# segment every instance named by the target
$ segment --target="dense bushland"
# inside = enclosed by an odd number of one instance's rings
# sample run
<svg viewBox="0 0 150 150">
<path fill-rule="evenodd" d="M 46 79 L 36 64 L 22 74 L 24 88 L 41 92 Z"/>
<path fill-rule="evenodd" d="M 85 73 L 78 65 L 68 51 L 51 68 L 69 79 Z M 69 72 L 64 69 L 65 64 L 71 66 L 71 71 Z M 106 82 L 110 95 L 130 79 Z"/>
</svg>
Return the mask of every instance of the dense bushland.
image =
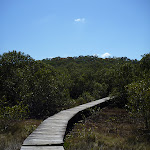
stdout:
<svg viewBox="0 0 150 150">
<path fill-rule="evenodd" d="M 107 58 L 103 59 L 95 56 L 83 56 L 62 58 L 58 57 L 50 59 L 39 60 L 35 60 L 31 57 L 21 52 L 11 51 L 0 56 L 0 84 L 1 88 L 0 95 L 0 123 L 3 124 L 2 129 L 7 128 L 7 122 L 10 120 L 17 120 L 25 118 L 45 118 L 61 110 L 110 95 L 115 95 L 114 103 L 119 107 L 124 107 L 126 106 L 133 116 L 143 116 L 145 119 L 145 126 L 149 129 L 150 113 L 150 54 L 145 54 L 140 61 L 136 60 L 131 60 L 125 57 L 119 58 Z"/>
</svg>

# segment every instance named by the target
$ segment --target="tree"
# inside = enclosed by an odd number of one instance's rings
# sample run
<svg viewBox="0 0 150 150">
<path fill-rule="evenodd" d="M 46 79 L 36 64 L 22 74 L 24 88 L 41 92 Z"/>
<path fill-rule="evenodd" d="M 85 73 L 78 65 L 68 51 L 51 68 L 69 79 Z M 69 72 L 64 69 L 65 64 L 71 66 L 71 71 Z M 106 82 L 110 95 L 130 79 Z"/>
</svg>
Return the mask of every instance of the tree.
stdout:
<svg viewBox="0 0 150 150">
<path fill-rule="evenodd" d="M 143 117 L 145 121 L 145 125 L 148 130 L 150 127 L 150 79 L 148 78 L 141 81 L 135 82 L 134 82 L 130 84 L 127 86 L 128 98 L 128 103 L 127 105 L 132 115 L 139 117 Z"/>
<path fill-rule="evenodd" d="M 4 99 L 2 98 L 5 97 L 9 103 L 7 104 L 10 106 L 17 105 L 15 104 L 19 103 L 24 94 L 28 92 L 27 89 L 29 89 L 26 79 L 28 78 L 24 75 L 30 74 L 30 70 L 29 67 L 35 62 L 30 56 L 20 52 L 13 51 L 11 52 L 5 53 L 2 55 L 0 55 L 0 82 L 1 88 L 0 95 L 0 99 Z"/>
<path fill-rule="evenodd" d="M 46 64 L 40 61 L 36 61 L 30 57 L 30 56 L 20 52 L 13 51 L 8 53 L 4 53 L 0 58 L 0 83 L 1 87 L 0 96 L 1 102 L 5 102 L 6 100 L 5 106 L 10 108 L 14 108 L 14 106 L 19 106 L 20 103 L 22 103 L 24 107 L 28 106 L 29 110 L 29 116 L 39 118 L 37 117 L 49 116 L 53 114 L 62 109 L 63 109 L 64 105 L 69 98 L 68 83 L 69 85 L 69 76 L 65 75 L 60 71 L 58 71 L 48 64 Z"/>
<path fill-rule="evenodd" d="M 129 63 L 125 63 L 120 65 L 116 69 L 114 73 L 115 74 L 113 78 L 113 84 L 112 88 L 111 95 L 115 96 L 114 102 L 120 107 L 124 107 L 127 103 L 127 93 L 125 89 L 125 85 L 126 86 L 132 82 L 133 80 L 133 64 Z"/>
<path fill-rule="evenodd" d="M 143 57 L 140 62 L 141 71 L 142 70 L 146 71 L 146 72 L 150 70 L 150 53 L 146 54 L 145 54 L 141 57 Z"/>
</svg>

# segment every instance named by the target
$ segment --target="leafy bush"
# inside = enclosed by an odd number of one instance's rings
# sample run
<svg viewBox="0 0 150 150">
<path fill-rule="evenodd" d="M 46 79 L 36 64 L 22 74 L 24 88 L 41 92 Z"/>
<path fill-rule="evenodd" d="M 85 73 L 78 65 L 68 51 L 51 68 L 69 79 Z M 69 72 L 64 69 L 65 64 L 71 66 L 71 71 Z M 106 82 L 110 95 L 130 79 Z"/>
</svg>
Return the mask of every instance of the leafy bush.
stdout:
<svg viewBox="0 0 150 150">
<path fill-rule="evenodd" d="M 99 99 L 103 97 L 107 96 L 108 85 L 104 83 L 101 84 L 97 82 L 95 82 L 94 85 L 93 92 L 92 96 L 96 99 Z"/>
<path fill-rule="evenodd" d="M 14 52 L 5 53 L 1 56 L 0 54 L 0 86 L 1 84 L 0 99 L 6 98 L 7 102 L 5 105 L 7 109 L 8 108 L 10 114 L 11 110 L 9 109 L 16 109 L 16 107 L 20 106 L 20 103 L 29 108 L 29 116 L 35 118 L 44 117 L 49 116 L 61 110 L 65 107 L 65 103 L 70 99 L 69 90 L 68 91 L 69 85 L 69 76 L 65 74 L 60 71 L 55 71 L 57 70 L 53 67 L 40 61 L 36 61 L 33 59 L 28 55 L 24 55 L 24 53 L 13 51 Z"/>
<path fill-rule="evenodd" d="M 7 106 L 5 107 L 1 106 L 0 109 L 0 124 L 1 130 L 6 130 L 9 124 L 13 121 L 23 120 L 23 119 L 27 118 L 29 113 L 28 106 L 24 106 L 21 102 L 20 104 L 12 106 L 12 107 Z"/>
<path fill-rule="evenodd" d="M 133 116 L 142 116 L 145 120 L 145 124 L 146 128 L 150 128 L 150 80 L 148 79 L 144 79 L 146 80 L 137 81 L 139 82 L 134 82 L 131 84 L 127 86 L 128 98 L 128 102 L 129 100 L 127 107 L 128 107 L 130 111 Z"/>
</svg>

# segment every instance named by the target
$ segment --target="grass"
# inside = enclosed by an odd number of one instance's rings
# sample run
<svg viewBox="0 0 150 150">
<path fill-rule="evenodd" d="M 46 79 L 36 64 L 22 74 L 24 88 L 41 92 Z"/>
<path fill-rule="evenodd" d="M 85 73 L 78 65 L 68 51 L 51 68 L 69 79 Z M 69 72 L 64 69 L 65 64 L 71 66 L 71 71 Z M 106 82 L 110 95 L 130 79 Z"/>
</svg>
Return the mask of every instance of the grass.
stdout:
<svg viewBox="0 0 150 150">
<path fill-rule="evenodd" d="M 91 116 L 83 120 L 78 123 L 76 123 L 73 129 L 70 133 L 66 135 L 64 146 L 65 150 L 150 150 L 150 131 L 145 130 L 144 128 L 143 119 L 141 118 L 137 120 L 136 118 L 131 118 L 125 109 L 106 107 L 100 111 L 95 113 Z"/>
<path fill-rule="evenodd" d="M 0 150 L 20 150 L 22 144 L 25 139 L 32 131 L 36 129 L 39 124 L 40 124 L 42 120 L 37 120 L 29 119 L 31 120 L 27 120 L 11 122 L 10 123 L 6 130 L 0 130 Z"/>
<path fill-rule="evenodd" d="M 84 119 L 77 123 L 75 125 L 72 131 L 66 135 L 64 146 L 65 150 L 150 150 L 150 131 L 145 130 L 144 127 L 143 119 L 141 118 L 137 120 L 136 118 L 131 118 L 128 113 L 124 109 L 120 109 L 116 108 L 106 107 L 101 110 L 94 113 L 89 117 Z M 19 150 L 23 142 L 28 135 L 40 124 L 42 120 L 35 120 L 31 119 L 27 120 L 12 122 L 10 122 L 9 126 L 4 130 L 0 130 L 0 150 Z"/>
</svg>

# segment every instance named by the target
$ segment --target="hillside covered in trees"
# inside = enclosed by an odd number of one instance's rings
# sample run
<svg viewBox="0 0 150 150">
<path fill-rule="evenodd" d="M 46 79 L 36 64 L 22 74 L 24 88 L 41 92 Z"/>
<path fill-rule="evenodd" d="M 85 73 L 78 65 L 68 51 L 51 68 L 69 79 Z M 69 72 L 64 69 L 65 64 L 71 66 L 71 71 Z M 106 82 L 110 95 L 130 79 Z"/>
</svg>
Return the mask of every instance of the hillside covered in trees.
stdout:
<svg viewBox="0 0 150 150">
<path fill-rule="evenodd" d="M 139 116 L 143 116 L 145 121 L 145 127 L 150 128 L 150 54 L 144 54 L 141 60 L 131 60 L 126 57 L 116 58 L 107 58 L 103 59 L 95 56 L 89 56 L 69 57 L 65 58 L 57 57 L 51 59 L 47 58 L 43 60 L 35 60 L 31 57 L 21 52 L 11 51 L 0 56 L 0 84 L 1 88 L 0 93 L 0 119 L 1 129 L 5 129 L 7 126 L 7 120 L 18 120 L 28 118 L 45 118 L 59 111 L 84 103 L 108 96 L 116 96 L 113 100 L 114 104 L 121 108 L 125 106 L 132 115 Z"/>
</svg>

